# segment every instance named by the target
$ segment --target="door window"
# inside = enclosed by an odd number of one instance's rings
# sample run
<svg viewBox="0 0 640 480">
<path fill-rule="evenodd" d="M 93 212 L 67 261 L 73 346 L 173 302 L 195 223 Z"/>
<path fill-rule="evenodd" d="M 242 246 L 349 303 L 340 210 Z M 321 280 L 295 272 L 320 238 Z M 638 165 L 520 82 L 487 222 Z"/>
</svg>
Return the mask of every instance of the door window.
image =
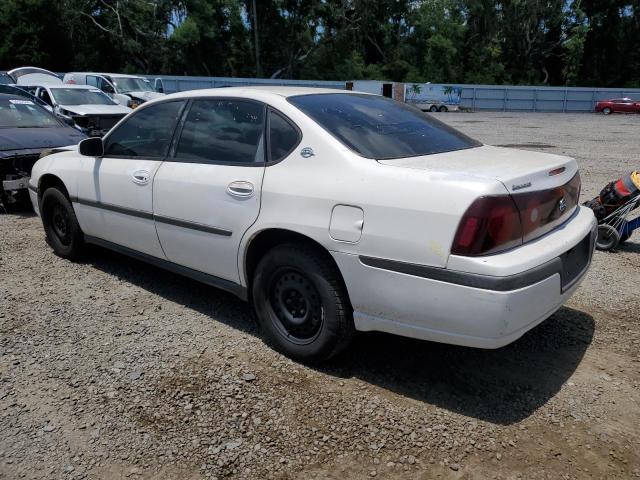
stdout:
<svg viewBox="0 0 640 480">
<path fill-rule="evenodd" d="M 299 131 L 292 123 L 280 114 L 270 109 L 269 116 L 269 161 L 276 162 L 285 158 L 298 144 L 301 138 Z"/>
<path fill-rule="evenodd" d="M 86 84 L 89 85 L 97 87 L 99 87 L 98 82 L 98 78 L 94 76 L 87 75 L 86 78 Z"/>
<path fill-rule="evenodd" d="M 220 99 L 194 100 L 186 119 L 176 150 L 177 160 L 198 163 L 215 163 L 254 164 L 264 160 L 263 143 L 264 115 L 264 106 L 256 102 Z"/>
<path fill-rule="evenodd" d="M 38 97 L 49 105 L 53 105 L 52 99 L 51 98 L 47 90 L 43 88 L 39 92 Z"/>
<path fill-rule="evenodd" d="M 105 156 L 118 157 L 130 157 L 161 158 L 167 155 L 175 127 L 184 105 L 183 101 L 175 101 L 155 104 L 138 110 L 108 136 L 105 142 Z"/>
</svg>

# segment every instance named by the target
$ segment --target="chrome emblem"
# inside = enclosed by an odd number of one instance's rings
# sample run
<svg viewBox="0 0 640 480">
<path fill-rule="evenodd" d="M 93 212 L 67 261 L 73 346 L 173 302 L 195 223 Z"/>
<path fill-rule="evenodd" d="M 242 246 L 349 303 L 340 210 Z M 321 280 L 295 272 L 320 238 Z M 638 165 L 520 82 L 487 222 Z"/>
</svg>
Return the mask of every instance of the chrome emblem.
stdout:
<svg viewBox="0 0 640 480">
<path fill-rule="evenodd" d="M 558 204 L 558 206 L 560 213 L 562 213 L 566 210 L 567 206 L 566 200 L 563 196 L 563 198 L 561 198 Z"/>
<path fill-rule="evenodd" d="M 304 158 L 309 158 L 315 155 L 315 154 L 312 148 L 308 147 L 304 147 L 300 152 L 301 156 Z"/>
<path fill-rule="evenodd" d="M 530 182 L 525 182 L 527 183 L 520 184 L 516 184 L 512 185 L 512 191 L 515 191 L 530 187 L 531 187 L 532 183 Z"/>
</svg>

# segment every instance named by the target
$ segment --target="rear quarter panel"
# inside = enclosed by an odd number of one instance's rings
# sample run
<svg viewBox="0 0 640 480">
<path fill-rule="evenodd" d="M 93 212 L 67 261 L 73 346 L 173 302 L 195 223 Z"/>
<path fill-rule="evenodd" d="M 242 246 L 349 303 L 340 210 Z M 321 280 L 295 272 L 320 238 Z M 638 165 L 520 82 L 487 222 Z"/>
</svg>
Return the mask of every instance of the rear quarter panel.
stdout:
<svg viewBox="0 0 640 480">
<path fill-rule="evenodd" d="M 374 160 L 360 157 L 349 150 L 303 114 L 287 104 L 273 105 L 280 109 L 298 125 L 303 133 L 302 141 L 288 157 L 279 163 L 267 167 L 263 183 L 260 214 L 256 222 L 246 233 L 240 245 L 239 269 L 244 283 L 244 253 L 252 239 L 263 230 L 273 228 L 290 230 L 314 239 L 328 250 L 355 255 L 363 255 L 441 267 L 446 265 L 452 240 L 462 214 L 474 199 L 481 195 L 502 194 L 507 192 L 500 182 L 493 180 L 483 181 L 460 174 L 451 175 L 384 165 Z M 335 240 L 328 234 L 332 210 L 337 205 L 348 205 L 360 207 L 365 212 L 361 239 L 356 243 Z M 316 155 L 304 159 L 299 152 L 306 147 L 311 147 Z"/>
</svg>

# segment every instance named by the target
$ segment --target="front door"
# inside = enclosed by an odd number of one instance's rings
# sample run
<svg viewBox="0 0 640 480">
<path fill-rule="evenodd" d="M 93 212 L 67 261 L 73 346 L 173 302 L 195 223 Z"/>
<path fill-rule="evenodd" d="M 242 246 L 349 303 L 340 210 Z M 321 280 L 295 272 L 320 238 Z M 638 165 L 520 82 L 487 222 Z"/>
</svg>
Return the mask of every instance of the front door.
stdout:
<svg viewBox="0 0 640 480">
<path fill-rule="evenodd" d="M 175 263 L 230 281 L 239 282 L 237 259 L 239 244 L 244 233 L 257 218 L 260 207 L 260 195 L 265 166 L 264 149 L 265 106 L 259 102 L 219 98 L 193 100 L 173 152 L 156 173 L 154 184 L 154 214 L 158 236 L 167 259 Z"/>
<path fill-rule="evenodd" d="M 156 232 L 153 217 L 153 180 L 167 154 L 177 122 L 185 103 L 181 100 L 154 104 L 136 111 L 104 139 L 105 153 L 103 157 L 83 157 L 78 179 L 77 217 L 84 233 L 155 257 L 164 258 Z"/>
</svg>

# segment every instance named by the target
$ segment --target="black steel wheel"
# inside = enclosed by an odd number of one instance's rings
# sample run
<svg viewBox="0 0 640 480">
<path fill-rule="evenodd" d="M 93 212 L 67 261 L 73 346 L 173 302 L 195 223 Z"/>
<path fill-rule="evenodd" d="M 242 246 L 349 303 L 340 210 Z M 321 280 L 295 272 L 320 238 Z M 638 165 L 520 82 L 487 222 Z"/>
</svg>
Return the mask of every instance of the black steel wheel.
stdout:
<svg viewBox="0 0 640 480">
<path fill-rule="evenodd" d="M 258 263 L 252 283 L 252 299 L 258 320 L 266 337 L 276 348 L 292 358 L 312 363 L 321 362 L 339 353 L 350 343 L 354 330 L 352 312 L 345 286 L 337 269 L 328 255 L 311 246 L 298 244 L 284 244 L 272 248 Z"/>
<path fill-rule="evenodd" d="M 313 284 L 306 275 L 302 272 L 285 267 L 275 272 L 270 281 L 269 295 L 272 309 L 277 319 L 276 325 L 284 336 L 294 343 L 302 345 L 312 342 L 320 332 L 324 315 L 319 294 Z"/>
<path fill-rule="evenodd" d="M 598 226 L 597 232 L 596 247 L 598 250 L 607 251 L 615 249 L 618 245 L 620 241 L 620 235 L 615 227 L 605 224 L 603 224 Z"/>
<path fill-rule="evenodd" d="M 78 223 L 72 206 L 69 200 L 63 192 L 55 187 L 46 190 L 42 196 L 40 204 L 41 215 L 44 228 L 48 242 L 56 254 L 64 258 L 71 259 L 77 258 L 81 253 L 84 241 L 82 232 Z"/>
</svg>

